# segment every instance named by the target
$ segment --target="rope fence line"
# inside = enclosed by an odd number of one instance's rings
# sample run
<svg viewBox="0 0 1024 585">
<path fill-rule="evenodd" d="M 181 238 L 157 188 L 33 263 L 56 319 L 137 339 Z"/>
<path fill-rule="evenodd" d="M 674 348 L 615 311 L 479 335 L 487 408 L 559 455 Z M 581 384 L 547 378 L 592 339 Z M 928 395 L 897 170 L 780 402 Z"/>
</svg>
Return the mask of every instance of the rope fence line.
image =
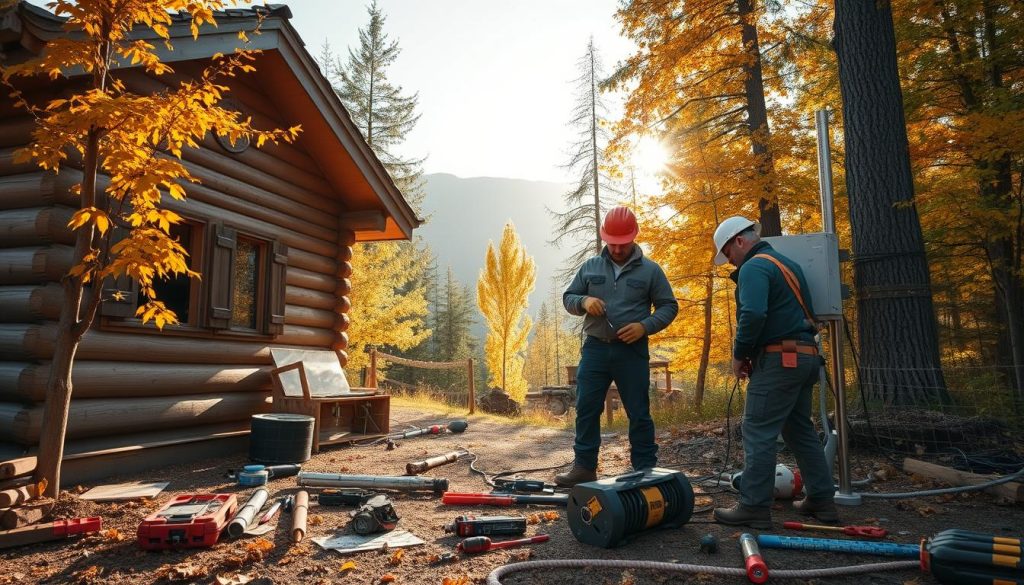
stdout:
<svg viewBox="0 0 1024 585">
<path fill-rule="evenodd" d="M 465 369 L 468 380 L 467 386 L 468 390 L 467 407 L 469 414 L 475 414 L 475 396 L 474 361 L 471 357 L 464 360 L 441 362 L 414 360 L 382 352 L 374 348 L 370 348 L 370 364 L 367 385 L 376 388 L 378 384 L 378 358 L 395 364 L 410 367 L 428 369 Z"/>
</svg>

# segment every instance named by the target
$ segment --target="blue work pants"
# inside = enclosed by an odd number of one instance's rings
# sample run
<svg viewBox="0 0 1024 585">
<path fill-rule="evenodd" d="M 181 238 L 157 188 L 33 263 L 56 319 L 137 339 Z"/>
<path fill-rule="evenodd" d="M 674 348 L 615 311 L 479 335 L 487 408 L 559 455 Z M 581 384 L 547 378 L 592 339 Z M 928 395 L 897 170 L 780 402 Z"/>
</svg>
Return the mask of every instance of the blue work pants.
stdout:
<svg viewBox="0 0 1024 585">
<path fill-rule="evenodd" d="M 608 342 L 589 336 L 582 346 L 581 358 L 577 371 L 576 429 L 574 449 L 576 465 L 596 471 L 601 442 L 600 421 L 609 386 L 614 381 L 618 390 L 621 402 L 629 419 L 630 460 L 634 469 L 642 469 L 656 466 L 658 447 L 655 442 L 655 428 L 650 412 L 650 375 L 647 337 L 629 345 L 619 341 Z"/>
<path fill-rule="evenodd" d="M 748 386 L 742 427 L 744 454 L 744 469 L 740 483 L 740 502 L 747 507 L 768 508 L 773 504 L 777 448 L 776 441 L 780 433 L 797 460 L 807 496 L 816 500 L 831 500 L 834 495 L 834 487 L 823 453 L 823 448 L 811 419 L 812 389 L 818 378 L 821 358 L 815 355 L 798 354 L 797 368 L 782 368 L 782 353 L 763 353 L 756 359 Z"/>
</svg>

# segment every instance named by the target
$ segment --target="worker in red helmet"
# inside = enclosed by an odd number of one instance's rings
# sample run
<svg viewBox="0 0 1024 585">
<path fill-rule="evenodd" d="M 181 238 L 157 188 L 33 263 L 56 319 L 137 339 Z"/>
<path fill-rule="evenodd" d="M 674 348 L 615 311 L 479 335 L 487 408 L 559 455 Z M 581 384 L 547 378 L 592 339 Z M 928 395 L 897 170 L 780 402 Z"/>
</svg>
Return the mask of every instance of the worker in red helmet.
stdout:
<svg viewBox="0 0 1024 585">
<path fill-rule="evenodd" d="M 639 229 L 635 215 L 627 207 L 616 207 L 608 212 L 600 229 L 600 236 L 606 245 L 598 256 L 589 259 L 584 263 L 563 295 L 563 303 L 568 313 L 584 316 L 583 328 L 586 335 L 577 372 L 576 430 L 574 447 L 575 459 L 571 470 L 555 477 L 556 484 L 565 487 L 595 480 L 600 446 L 600 419 L 609 386 L 614 380 L 629 420 L 630 460 L 635 471 L 656 466 L 658 449 L 649 406 L 650 375 L 648 337 L 667 327 L 678 314 L 678 305 L 672 288 L 660 266 L 645 256 L 635 241 Z"/>
</svg>

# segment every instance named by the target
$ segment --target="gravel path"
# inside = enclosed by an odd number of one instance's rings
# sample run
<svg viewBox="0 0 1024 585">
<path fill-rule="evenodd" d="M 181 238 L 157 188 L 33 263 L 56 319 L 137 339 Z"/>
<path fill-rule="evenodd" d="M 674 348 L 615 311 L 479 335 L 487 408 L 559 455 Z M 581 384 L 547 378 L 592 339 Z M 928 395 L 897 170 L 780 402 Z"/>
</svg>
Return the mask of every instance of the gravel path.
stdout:
<svg viewBox="0 0 1024 585">
<path fill-rule="evenodd" d="M 165 552 L 141 552 L 134 543 L 139 521 L 173 494 L 189 492 L 235 492 L 247 494 L 224 476 L 228 469 L 238 469 L 246 462 L 242 456 L 206 460 L 155 474 L 111 478 L 107 483 L 166 480 L 172 483 L 155 501 L 97 505 L 66 495 L 59 506 L 67 516 L 102 515 L 107 533 L 78 540 L 45 544 L 0 551 L 0 583 L 222 583 L 455 584 L 482 583 L 493 568 L 524 559 L 628 559 L 741 567 L 737 529 L 708 523 L 711 505 L 731 505 L 734 497 L 730 492 L 697 497 L 697 510 L 691 522 L 678 529 L 646 531 L 618 549 L 604 550 L 580 544 L 572 537 L 562 509 L 558 520 L 542 520 L 528 528 L 528 534 L 549 533 L 551 541 L 528 548 L 498 551 L 439 564 L 431 561 L 453 549 L 458 540 L 441 529 L 458 514 L 529 515 L 552 508 L 499 508 L 445 507 L 432 495 L 393 494 L 402 527 L 427 542 L 397 555 L 393 551 L 341 556 L 308 541 L 347 528 L 349 508 L 311 507 L 309 533 L 302 545 L 290 546 L 286 521 L 263 538 L 224 539 L 211 549 Z M 407 462 L 465 447 L 477 455 L 476 467 L 491 473 L 513 469 L 557 466 L 571 461 L 571 432 L 526 426 L 500 418 L 473 416 L 466 434 L 408 439 L 390 452 L 382 447 L 328 447 L 305 465 L 304 470 L 343 473 L 402 475 Z M 870 501 L 842 512 L 847 524 L 875 523 L 890 530 L 889 542 L 914 543 L 945 528 L 961 528 L 1006 535 L 1024 532 L 1024 506 L 998 504 L 988 495 L 971 495 L 892 502 Z M 506 585 L 543 583 L 581 585 L 640 585 L 660 583 L 745 583 L 746 579 L 705 575 L 686 576 L 641 570 L 548 570 L 520 573 L 503 579 Z M 726 440 L 720 423 L 707 423 L 696 427 L 659 433 L 663 466 L 674 465 L 694 478 L 719 468 Z M 799 569 L 879 562 L 889 558 L 772 550 L 763 552 L 770 568 Z M 461 462 L 432 470 L 425 475 L 448 478 L 453 491 L 480 492 L 488 489 L 482 478 Z M 927 584 L 935 581 L 915 570 L 829 579 L 829 583 Z M 628 445 L 622 434 L 607 436 L 602 454 L 602 475 L 618 474 L 628 468 Z M 459 412 L 429 414 L 399 405 L 392 408 L 392 430 L 435 423 L 459 416 Z M 889 478 L 873 489 L 896 492 L 914 488 L 911 479 L 880 461 L 867 461 Z M 271 496 L 296 491 L 294 478 L 282 478 L 269 483 Z M 698 551 L 698 540 L 707 533 L 719 539 L 719 553 L 710 555 Z M 798 519 L 787 501 L 776 506 L 775 522 Z M 550 479 L 555 470 L 525 474 L 529 477 Z M 823 583 L 818 579 L 794 583 Z"/>
</svg>

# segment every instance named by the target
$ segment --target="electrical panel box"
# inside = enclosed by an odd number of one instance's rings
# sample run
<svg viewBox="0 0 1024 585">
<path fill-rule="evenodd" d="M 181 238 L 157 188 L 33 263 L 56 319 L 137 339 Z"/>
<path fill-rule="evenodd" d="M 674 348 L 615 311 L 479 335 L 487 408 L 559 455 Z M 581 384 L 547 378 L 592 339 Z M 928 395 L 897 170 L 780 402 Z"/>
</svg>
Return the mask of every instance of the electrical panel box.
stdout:
<svg viewBox="0 0 1024 585">
<path fill-rule="evenodd" d="M 836 234 L 823 233 L 814 233 L 762 238 L 775 249 L 801 266 L 808 285 L 816 317 L 820 319 L 836 319 L 842 316 L 842 290 L 840 278 L 840 270 L 838 240 Z"/>
</svg>

